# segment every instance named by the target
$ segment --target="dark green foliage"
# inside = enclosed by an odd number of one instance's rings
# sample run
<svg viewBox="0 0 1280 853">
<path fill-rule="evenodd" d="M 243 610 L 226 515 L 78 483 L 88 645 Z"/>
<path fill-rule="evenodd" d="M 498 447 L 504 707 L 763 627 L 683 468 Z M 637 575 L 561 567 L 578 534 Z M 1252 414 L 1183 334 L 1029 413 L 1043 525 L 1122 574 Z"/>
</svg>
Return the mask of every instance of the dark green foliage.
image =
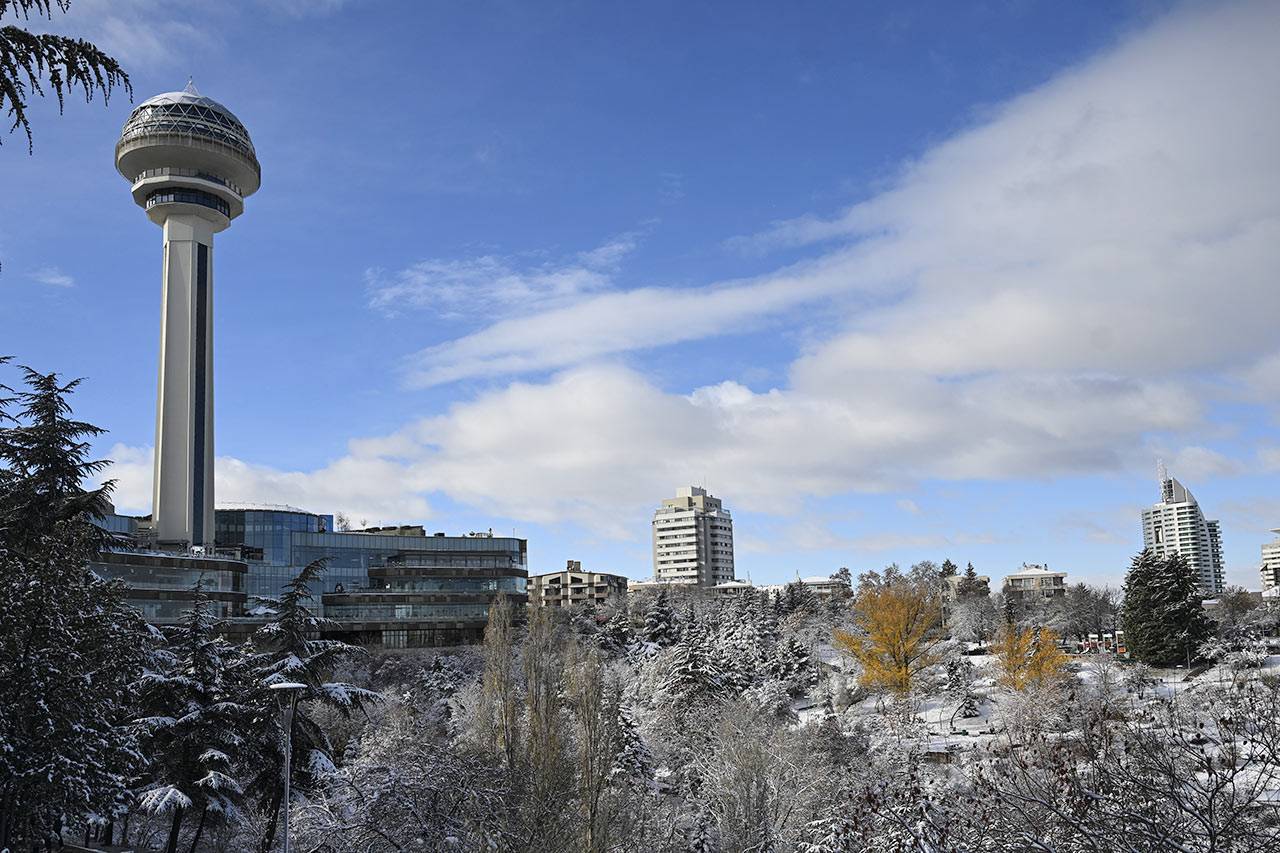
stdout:
<svg viewBox="0 0 1280 853">
<path fill-rule="evenodd" d="M 260 848 L 264 852 L 272 849 L 280 808 L 283 741 L 279 728 L 280 712 L 271 684 L 290 682 L 305 684 L 307 689 L 297 692 L 297 710 L 293 720 L 292 745 L 292 773 L 297 790 L 307 791 L 332 767 L 333 748 L 323 727 L 308 709 L 314 705 L 327 706 L 347 714 L 378 698 L 376 694 L 353 685 L 327 682 L 337 665 L 361 650 L 341 641 L 320 639 L 320 630 L 328 621 L 313 614 L 311 586 L 325 570 L 323 559 L 310 564 L 285 586 L 279 601 L 261 603 L 270 620 L 254 635 L 248 665 L 252 677 L 244 701 L 259 710 L 252 723 L 257 758 L 246 789 L 269 818 Z"/>
<path fill-rule="evenodd" d="M 139 758 L 126 711 L 151 635 L 138 614 L 126 604 L 121 584 L 100 580 L 86 566 L 108 538 L 91 520 L 106 511 L 111 484 L 88 490 L 82 484 L 106 464 L 88 459 L 88 440 L 102 431 L 71 418 L 67 398 L 79 384 L 26 369 L 26 390 L 16 393 L 0 385 L 0 849 L 34 846 L 68 823 L 78 823 L 88 814 L 113 815 L 125 807 L 128 780 Z M 16 415 L 7 408 L 17 403 Z"/>
<path fill-rule="evenodd" d="M 62 110 L 66 96 L 78 88 L 82 90 L 87 103 L 100 91 L 105 104 L 116 87 L 122 87 L 132 96 L 131 85 L 127 74 L 114 59 L 87 41 L 49 33 L 37 34 L 13 25 L 0 27 L 0 109 L 5 109 L 12 120 L 10 132 L 22 128 L 27 136 L 29 152 L 34 144 L 26 112 L 30 96 L 44 96 L 44 85 L 51 87 Z M 55 7 L 65 13 L 70 8 L 71 0 L 0 0 L 0 19 L 9 14 L 27 20 L 33 12 L 39 17 L 51 18 Z"/>
<path fill-rule="evenodd" d="M 1211 633 L 1211 625 L 1203 610 L 1196 578 L 1184 558 L 1177 554 L 1161 559 L 1147 549 L 1134 557 L 1125 581 L 1122 619 L 1128 651 L 1137 660 L 1148 664 L 1165 666 L 1187 662 L 1199 646 Z"/>
<path fill-rule="evenodd" d="M 254 712 L 239 701 L 245 690 L 243 660 L 237 649 L 217 634 L 218 623 L 210 614 L 209 600 L 200 581 L 194 586 L 194 599 L 181 624 L 165 630 L 166 648 L 155 654 L 155 661 L 141 680 L 137 700 L 141 711 L 142 749 L 148 760 L 138 797 L 143 810 L 169 814 L 171 823 L 166 853 L 174 853 L 186 817 L 197 823 L 191 848 L 195 849 L 208 824 L 234 816 L 243 791 L 239 776 L 246 742 L 243 734 Z"/>
<path fill-rule="evenodd" d="M 644 640 L 662 646 L 666 646 L 676 642 L 679 636 L 679 627 L 666 589 L 662 589 L 658 593 L 653 605 L 645 615 Z"/>
<path fill-rule="evenodd" d="M 990 591 L 988 582 L 979 578 L 973 564 L 968 562 L 963 578 L 958 582 L 956 592 L 957 600 L 964 600 L 972 598 L 989 597 Z"/>
<path fill-rule="evenodd" d="M 954 576 L 958 573 L 958 567 L 949 558 L 945 559 L 940 568 L 940 576 L 944 578 Z"/>
</svg>

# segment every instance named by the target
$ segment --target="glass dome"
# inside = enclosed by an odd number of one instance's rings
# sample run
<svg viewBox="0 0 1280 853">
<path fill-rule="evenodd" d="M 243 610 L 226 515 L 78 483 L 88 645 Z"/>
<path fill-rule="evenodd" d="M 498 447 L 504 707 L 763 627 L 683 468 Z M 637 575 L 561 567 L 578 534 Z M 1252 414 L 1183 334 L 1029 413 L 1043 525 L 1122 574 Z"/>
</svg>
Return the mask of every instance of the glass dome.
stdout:
<svg viewBox="0 0 1280 853">
<path fill-rule="evenodd" d="M 120 144 L 155 136 L 176 134 L 194 137 L 224 145 L 243 155 L 257 167 L 256 153 L 246 128 L 225 106 L 198 93 L 189 83 L 185 91 L 160 94 L 145 100 L 132 111 L 122 130 Z"/>
</svg>

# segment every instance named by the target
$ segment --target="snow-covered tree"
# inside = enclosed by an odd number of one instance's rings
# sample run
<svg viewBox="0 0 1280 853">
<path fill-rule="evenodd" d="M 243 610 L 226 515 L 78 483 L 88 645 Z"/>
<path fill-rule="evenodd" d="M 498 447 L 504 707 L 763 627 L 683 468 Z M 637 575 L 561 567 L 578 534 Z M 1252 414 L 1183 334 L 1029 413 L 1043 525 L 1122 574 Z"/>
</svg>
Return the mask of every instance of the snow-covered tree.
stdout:
<svg viewBox="0 0 1280 853">
<path fill-rule="evenodd" d="M 32 849 L 49 841 L 61 827 L 82 822 L 91 813 L 108 819 L 124 809 L 128 783 L 139 757 L 128 711 L 131 689 L 141 671 L 152 636 L 138 614 L 125 603 L 124 587 L 117 581 L 104 581 L 88 571 L 88 562 L 112 540 L 93 520 L 109 512 L 110 482 L 92 490 L 82 485 L 108 463 L 88 459 L 89 441 L 103 431 L 72 418 L 68 398 L 80 383 L 26 369 L 26 389 L 15 393 L 0 385 L 0 849 Z"/>
<path fill-rule="evenodd" d="M 1165 558 L 1158 557 L 1148 549 L 1133 558 L 1124 586 L 1123 622 L 1127 646 L 1133 658 L 1149 664 L 1165 666 L 1189 660 L 1211 632 L 1211 626 L 1203 611 L 1196 577 L 1183 557 L 1176 553 Z"/>
<path fill-rule="evenodd" d="M 674 611 L 670 603 L 668 590 L 660 589 L 652 605 L 645 615 L 644 638 L 647 642 L 662 646 L 668 646 L 678 641 L 680 632 Z"/>
<path fill-rule="evenodd" d="M 804 838 L 799 847 L 800 853 L 858 853 L 864 849 L 865 839 L 846 808 L 836 807 L 829 809 L 822 815 L 809 822 L 804 829 Z"/>
<path fill-rule="evenodd" d="M 715 653 L 700 630 L 690 629 L 672 649 L 661 688 L 664 694 L 679 702 L 688 702 L 696 697 L 720 691 L 724 687 L 725 675 L 718 667 Z"/>
<path fill-rule="evenodd" d="M 137 795 L 142 810 L 169 815 L 170 826 L 165 853 L 176 853 L 185 818 L 189 817 L 196 822 L 190 849 L 197 850 L 207 822 L 236 818 L 242 790 L 237 763 L 248 756 L 242 754 L 252 711 L 239 701 L 243 685 L 236 683 L 236 648 L 217 634 L 218 624 L 211 615 L 208 596 L 197 581 L 192 604 L 180 624 L 165 631 L 167 646 L 155 656 L 156 667 L 149 669 L 141 680 L 137 699 L 141 713 L 142 746 L 148 760 Z"/>
<path fill-rule="evenodd" d="M 312 613 L 312 586 L 325 570 L 323 559 L 307 565 L 285 585 L 279 598 L 259 602 L 259 610 L 268 620 L 254 635 L 248 662 L 252 680 L 246 700 L 257 708 L 254 727 L 256 759 L 247 789 L 268 817 L 260 846 L 261 853 L 268 853 L 274 844 L 281 804 L 284 737 L 281 727 L 282 710 L 270 685 L 291 682 L 304 684 L 306 689 L 296 692 L 296 711 L 293 718 L 291 767 L 296 791 L 305 792 L 333 769 L 333 748 L 326 732 L 309 709 L 314 705 L 347 714 L 378 698 L 378 694 L 352 684 L 328 681 L 337 666 L 362 652 L 359 648 L 338 640 L 319 638 L 329 621 Z"/>
</svg>

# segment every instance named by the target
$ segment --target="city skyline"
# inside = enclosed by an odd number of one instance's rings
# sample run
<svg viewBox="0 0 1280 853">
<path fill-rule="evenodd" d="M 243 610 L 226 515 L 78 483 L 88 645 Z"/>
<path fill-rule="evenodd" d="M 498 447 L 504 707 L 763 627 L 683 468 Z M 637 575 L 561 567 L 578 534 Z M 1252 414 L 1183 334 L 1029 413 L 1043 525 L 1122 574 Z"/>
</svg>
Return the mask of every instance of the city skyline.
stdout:
<svg viewBox="0 0 1280 853">
<path fill-rule="evenodd" d="M 1144 15 L 1135 7 L 1091 23 L 1060 12 L 1067 26 L 1041 58 L 1019 54 L 997 84 L 977 59 L 931 113 L 876 104 L 831 52 L 806 73 L 794 47 L 770 56 L 798 76 L 766 90 L 808 112 L 856 92 L 858 108 L 823 125 L 834 142 L 864 141 L 843 157 L 791 140 L 839 189 L 826 188 L 795 161 L 777 166 L 786 188 L 763 184 L 736 213 L 706 216 L 733 177 L 709 168 L 710 152 L 667 152 L 677 166 L 621 172 L 600 150 L 575 170 L 547 151 L 561 135 L 487 152 L 462 103 L 407 87 L 374 90 L 357 126 L 416 94 L 409 136 L 425 148 L 379 140 L 379 158 L 354 169 L 351 133 L 318 123 L 327 105 L 280 70 L 272 85 L 298 92 L 273 116 L 266 105 L 280 94 L 254 91 L 214 46 L 197 55 L 196 83 L 252 126 L 269 173 L 249 224 L 219 256 L 218 359 L 218 502 L 269 501 L 368 519 L 370 524 L 422 523 L 434 529 L 515 528 L 531 542 L 531 570 L 547 572 L 572 556 L 597 571 L 649 575 L 648 519 L 656 502 L 680 484 L 708 484 L 736 514 L 738 575 L 759 582 L 945 556 L 1000 577 L 1024 562 L 1048 562 L 1078 579 L 1117 584 L 1141 542 L 1140 509 L 1154 500 L 1149 465 L 1160 455 L 1223 524 L 1228 582 L 1256 588 L 1260 546 L 1280 520 L 1274 402 L 1280 355 L 1241 332 L 1242 308 L 1197 301 L 1195 284 L 1250 294 L 1249 315 L 1274 316 L 1266 275 L 1276 250 L 1265 243 L 1274 174 L 1258 174 L 1256 191 L 1220 198 L 1187 195 L 1208 212 L 1145 223 L 1162 205 L 1159 169 L 1134 169 L 1131 209 L 1111 224 L 1135 250 L 1128 256 L 1082 221 L 1082 210 L 1056 211 L 1047 225 L 1070 232 L 1061 246 L 1040 245 L 1001 218 L 1013 245 L 928 217 L 922 201 L 955 212 L 990 202 L 958 169 L 969 164 L 1006 193 L 1019 187 L 1037 215 L 1036 184 L 1102 201 L 1108 169 L 1162 152 L 1206 182 L 1237 188 L 1277 133 L 1275 116 L 1246 115 L 1248 91 L 1215 107 L 1222 133 L 1253 139 L 1210 159 L 1186 126 L 1187 109 L 1260 65 L 1252 93 L 1280 80 L 1276 65 L 1250 54 L 1276 14 L 1262 3 L 1236 3 Z M 41 214 L 28 224 L 6 214 L 0 241 L 6 295 L 19 308 L 0 321 L 5 350 L 43 369 L 88 376 L 82 415 L 112 431 L 100 452 L 116 459 L 121 511 L 150 511 L 156 261 L 109 165 L 74 153 L 118 132 L 130 105 L 115 102 L 41 123 L 33 158 L 11 145 L 0 150 L 6 182 L 77 200 L 94 226 L 69 249 Z M 301 28 L 313 72 L 322 47 L 378 10 L 334 3 L 331 15 L 298 17 L 277 9 L 269 20 Z M 1231 328 L 1172 358 L 1135 310 L 1157 285 L 1168 296 L 1151 325 L 1183 333 L 1192 319 Z M 454 187 L 442 176 L 400 186 L 386 171 L 441 168 L 449 148 L 426 127 L 444 111 L 468 149 L 444 177 L 492 184 Z M 176 58 L 136 55 L 135 100 L 182 85 Z M 1147 79 L 1191 61 L 1215 66 L 1201 89 L 1167 92 Z M 597 203 L 580 187 L 556 191 L 548 174 L 620 180 L 618 200 Z M 1200 256 L 1154 257 L 1177 234 L 1211 234 L 1231 221 L 1236 239 L 1204 239 Z M 944 258 L 956 239 L 974 239 L 982 284 Z M 49 340 L 44 318 L 61 311 L 76 330 L 74 345 Z M 581 11 L 546 38 L 606 24 Z M 768 163 L 769 141 L 747 145 L 737 167 Z M 901 85 L 924 102 L 939 79 L 924 74 Z M 560 118 L 574 118 L 603 93 L 587 87 Z M 749 125 L 748 94 L 735 90 L 729 114 Z M 1009 268 L 1033 262 L 1050 269 L 1039 278 L 1010 278 Z M 118 14 L 84 3 L 103 23 L 149 5 L 123 4 Z M 858 119 L 885 124 L 873 145 L 857 134 Z M 1102 269 L 1106 286 L 1063 300 Z M 306 208 L 342 210 L 337 231 Z M 1062 147 L 1055 159 L 1033 156 L 1040 138 Z M 924 39 L 927 25 L 904 23 L 902 39 Z M 658 112 L 665 121 L 689 120 L 685 107 Z M 112 310 L 113 334 L 100 332 L 102 307 Z M 53 167 L 77 179 L 49 186 Z M 280 155 L 287 141 L 300 146 L 293 163 Z M 564 79 L 542 67 L 533 79 Z"/>
</svg>

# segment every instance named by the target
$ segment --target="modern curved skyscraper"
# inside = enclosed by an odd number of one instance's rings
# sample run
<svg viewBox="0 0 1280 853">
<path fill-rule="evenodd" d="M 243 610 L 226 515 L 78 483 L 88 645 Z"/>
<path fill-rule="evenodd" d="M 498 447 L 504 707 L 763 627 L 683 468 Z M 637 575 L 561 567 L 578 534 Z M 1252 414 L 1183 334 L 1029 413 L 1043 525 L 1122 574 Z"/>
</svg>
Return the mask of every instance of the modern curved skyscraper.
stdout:
<svg viewBox="0 0 1280 853">
<path fill-rule="evenodd" d="M 131 183 L 134 200 L 163 231 L 164 246 L 161 337 L 153 486 L 153 523 L 158 543 L 200 545 L 214 542 L 214 482 L 212 317 L 213 237 L 244 211 L 244 199 L 258 189 L 262 172 L 246 128 L 226 107 L 198 93 L 190 82 L 184 91 L 160 94 L 137 105 L 126 122 L 115 150 L 116 168 Z"/>
<path fill-rule="evenodd" d="M 1225 587 L 1221 533 L 1218 520 L 1207 520 L 1194 496 L 1161 465 L 1158 473 L 1161 489 L 1161 501 L 1142 512 L 1144 547 L 1159 557 L 1167 557 L 1174 553 L 1181 554 L 1198 578 L 1201 591 L 1207 597 L 1218 596 Z"/>
</svg>

